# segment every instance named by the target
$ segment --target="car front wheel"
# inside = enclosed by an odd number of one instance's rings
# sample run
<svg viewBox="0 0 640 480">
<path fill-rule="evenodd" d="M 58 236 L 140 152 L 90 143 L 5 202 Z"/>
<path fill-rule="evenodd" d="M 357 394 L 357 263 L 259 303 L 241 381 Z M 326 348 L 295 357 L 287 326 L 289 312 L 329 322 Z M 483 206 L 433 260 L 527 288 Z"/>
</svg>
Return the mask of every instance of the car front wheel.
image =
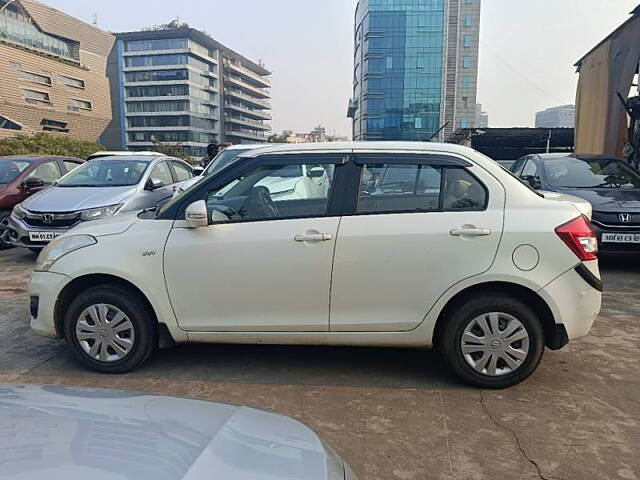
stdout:
<svg viewBox="0 0 640 480">
<path fill-rule="evenodd" d="M 9 241 L 8 220 L 11 212 L 0 212 L 0 250 L 10 249 L 14 247 Z"/>
<path fill-rule="evenodd" d="M 100 285 L 85 290 L 73 300 L 63 314 L 65 338 L 76 359 L 87 368 L 103 373 L 126 373 L 143 364 L 157 348 L 158 336 L 153 317 L 147 306 L 136 293 L 120 286 Z"/>
<path fill-rule="evenodd" d="M 542 359 L 544 348 L 544 332 L 539 318 L 528 306 L 519 300 L 500 295 L 475 297 L 460 306 L 447 317 L 438 346 L 448 364 L 455 374 L 467 383 L 482 388 L 506 388 L 521 382 L 534 372 Z"/>
</svg>

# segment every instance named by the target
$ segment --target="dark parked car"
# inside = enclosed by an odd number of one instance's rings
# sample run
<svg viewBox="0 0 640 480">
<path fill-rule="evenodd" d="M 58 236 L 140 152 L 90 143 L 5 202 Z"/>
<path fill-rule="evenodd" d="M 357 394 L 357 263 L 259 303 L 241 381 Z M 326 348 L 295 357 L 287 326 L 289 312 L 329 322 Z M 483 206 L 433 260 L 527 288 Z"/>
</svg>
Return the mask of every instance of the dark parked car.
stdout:
<svg viewBox="0 0 640 480">
<path fill-rule="evenodd" d="M 32 195 L 55 182 L 62 176 L 82 164 L 85 161 L 74 157 L 48 156 L 12 156 L 8 157 L 0 157 L 0 249 L 5 249 L 13 247 L 6 240 L 7 231 L 6 226 L 13 207 Z"/>
<path fill-rule="evenodd" d="M 640 253 L 640 173 L 626 163 L 611 157 L 587 155 L 547 154 L 535 154 L 518 159 L 511 168 L 512 173 L 538 190 L 558 192 L 578 196 L 590 202 L 593 209 L 592 223 L 597 234 L 601 253 Z"/>
</svg>

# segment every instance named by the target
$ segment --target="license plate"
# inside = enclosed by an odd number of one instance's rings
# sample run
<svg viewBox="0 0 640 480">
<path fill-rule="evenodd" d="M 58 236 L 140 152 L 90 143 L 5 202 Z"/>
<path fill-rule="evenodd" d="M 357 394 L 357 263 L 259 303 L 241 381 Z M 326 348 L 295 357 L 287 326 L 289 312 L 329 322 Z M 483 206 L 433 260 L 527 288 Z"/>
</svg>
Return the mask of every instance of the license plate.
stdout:
<svg viewBox="0 0 640 480">
<path fill-rule="evenodd" d="M 640 233 L 602 233 L 602 242 L 615 243 L 640 244 Z"/>
<path fill-rule="evenodd" d="M 30 241 L 35 242 L 49 242 L 63 234 L 59 232 L 29 232 Z"/>
</svg>

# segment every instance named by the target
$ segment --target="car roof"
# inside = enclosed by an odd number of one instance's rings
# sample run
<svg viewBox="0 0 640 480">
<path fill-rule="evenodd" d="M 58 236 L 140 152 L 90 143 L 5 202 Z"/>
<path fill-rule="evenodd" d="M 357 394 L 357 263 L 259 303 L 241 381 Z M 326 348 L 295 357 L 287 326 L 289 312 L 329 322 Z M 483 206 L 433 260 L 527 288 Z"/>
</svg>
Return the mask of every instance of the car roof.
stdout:
<svg viewBox="0 0 640 480">
<path fill-rule="evenodd" d="M 99 151 L 89 156 L 88 159 L 93 159 L 102 157 L 115 156 L 162 156 L 164 155 L 158 152 L 148 151 L 133 152 L 131 151 Z"/>
<path fill-rule="evenodd" d="M 158 159 L 165 159 L 170 158 L 160 154 L 154 155 L 118 155 L 114 155 L 92 158 L 89 162 L 94 163 L 104 161 L 116 160 L 118 161 L 145 162 L 150 163 Z"/>
<path fill-rule="evenodd" d="M 264 143 L 266 144 L 237 144 L 228 146 L 221 150 L 222 151 L 235 150 L 252 150 L 254 149 L 266 147 L 274 145 L 275 144 Z"/>
<path fill-rule="evenodd" d="M 582 160 L 618 160 L 614 157 L 605 155 L 589 154 L 578 154 L 572 153 L 568 154 L 564 153 L 552 153 L 546 154 L 534 154 L 541 160 L 547 160 L 565 158 L 572 158 Z"/>
<path fill-rule="evenodd" d="M 263 146 L 260 151 L 243 153 L 243 157 L 247 157 L 265 154 L 308 152 L 343 152 L 347 153 L 356 152 L 400 152 L 404 151 L 422 153 L 448 153 L 462 155 L 467 155 L 475 150 L 468 147 L 455 144 L 428 142 L 402 142 L 398 141 L 390 142 L 360 142 L 331 142 L 296 144 L 274 144 L 271 146 Z"/>
<path fill-rule="evenodd" d="M 0 156 L 0 161 L 30 160 L 37 160 L 35 161 L 44 160 L 48 160 L 63 159 L 67 160 L 71 159 L 74 160 L 85 161 L 82 159 L 70 156 L 46 155 L 13 155 L 11 156 Z"/>
</svg>

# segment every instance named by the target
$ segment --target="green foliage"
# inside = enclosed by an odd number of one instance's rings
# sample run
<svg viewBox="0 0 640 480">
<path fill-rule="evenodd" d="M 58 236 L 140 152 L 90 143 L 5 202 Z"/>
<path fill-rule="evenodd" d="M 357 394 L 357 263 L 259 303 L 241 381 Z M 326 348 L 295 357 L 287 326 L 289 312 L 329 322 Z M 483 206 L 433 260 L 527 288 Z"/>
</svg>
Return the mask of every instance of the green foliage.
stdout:
<svg viewBox="0 0 640 480">
<path fill-rule="evenodd" d="M 273 134 L 268 137 L 267 142 L 270 143 L 287 143 L 288 136 L 284 134 L 281 135 Z"/>
<path fill-rule="evenodd" d="M 54 135 L 40 133 L 33 136 L 21 135 L 0 140 L 0 156 L 23 155 L 52 155 L 69 156 L 81 158 L 86 158 L 90 155 L 96 152 L 105 149 L 100 144 L 92 142 L 76 140 L 66 136 Z"/>
</svg>

